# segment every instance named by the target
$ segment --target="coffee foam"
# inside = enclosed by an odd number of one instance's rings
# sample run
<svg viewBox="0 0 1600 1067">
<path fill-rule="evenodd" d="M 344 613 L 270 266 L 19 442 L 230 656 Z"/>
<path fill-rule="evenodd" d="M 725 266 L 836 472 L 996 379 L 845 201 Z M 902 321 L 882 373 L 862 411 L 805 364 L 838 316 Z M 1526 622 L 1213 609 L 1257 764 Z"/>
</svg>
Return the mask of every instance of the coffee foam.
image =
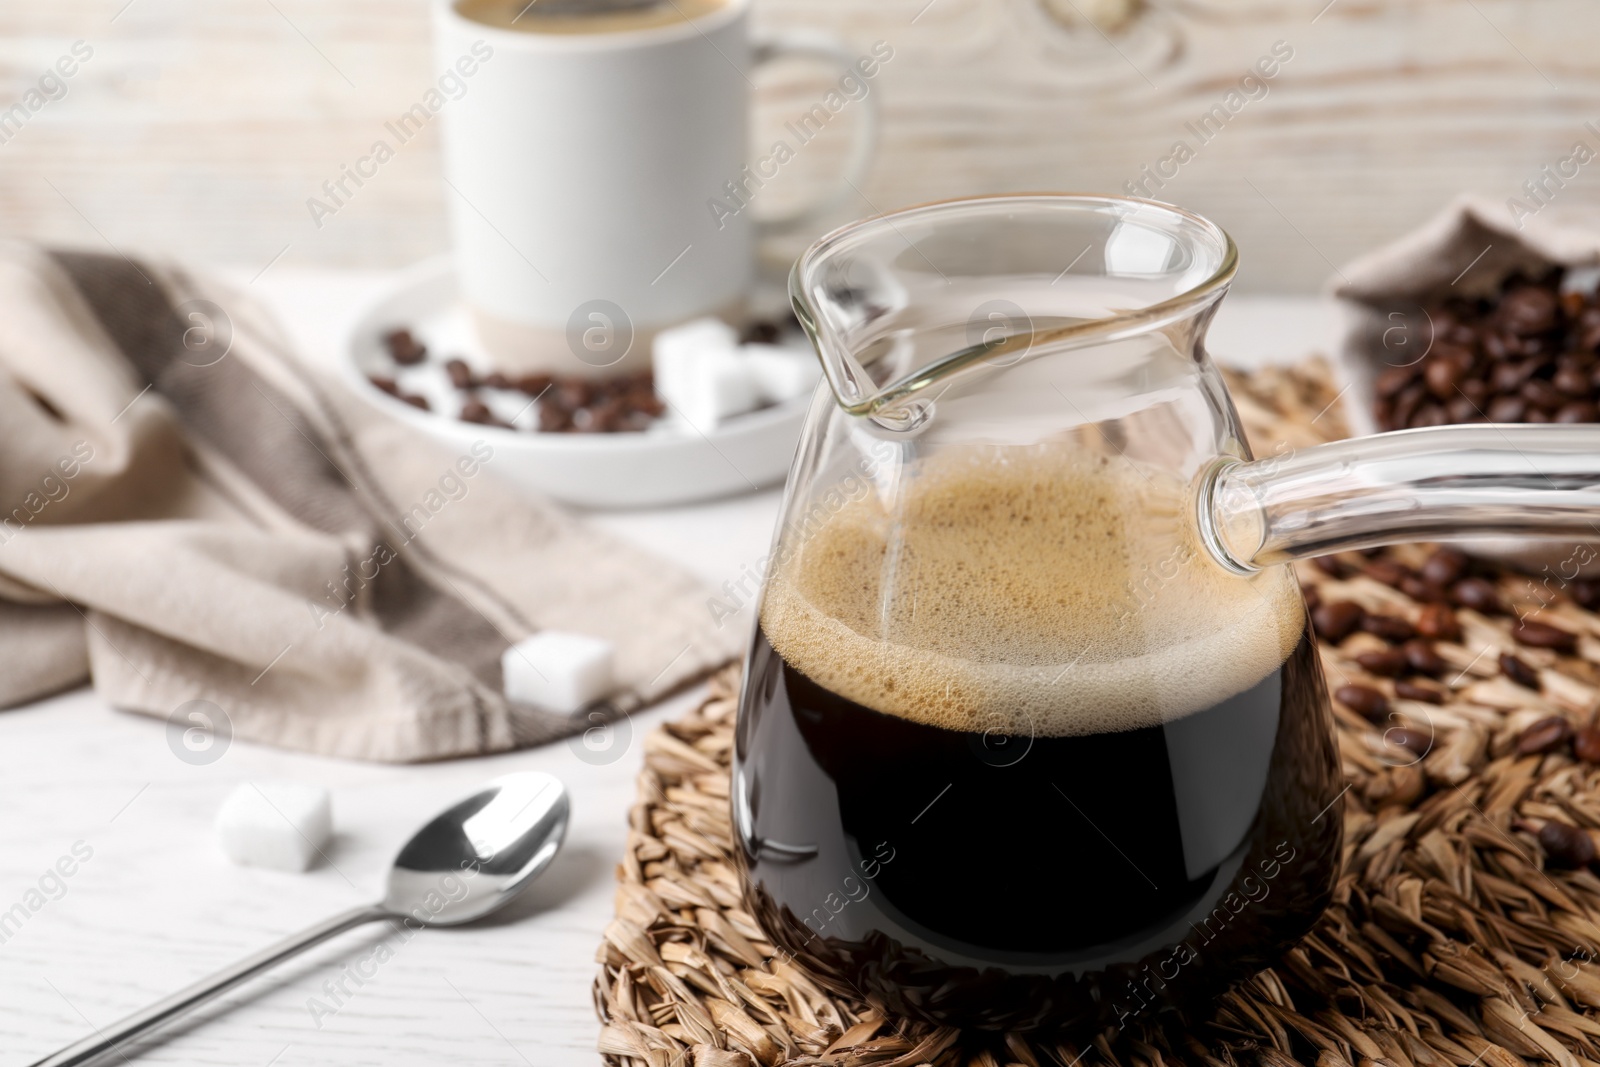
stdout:
<svg viewBox="0 0 1600 1067">
<path fill-rule="evenodd" d="M 1280 666 L 1300 638 L 1306 621 L 1298 589 L 1287 568 L 1272 568 L 1247 580 L 1220 569 L 1196 539 L 1186 483 L 1173 476 L 1066 446 L 952 448 L 922 461 L 903 478 L 899 497 L 887 505 L 871 493 L 846 502 L 808 536 L 790 534 L 769 582 L 761 613 L 762 630 L 783 659 L 817 683 L 858 703 L 891 715 L 956 730 L 1064 737 L 1134 729 L 1180 718 L 1249 688 Z"/>
</svg>

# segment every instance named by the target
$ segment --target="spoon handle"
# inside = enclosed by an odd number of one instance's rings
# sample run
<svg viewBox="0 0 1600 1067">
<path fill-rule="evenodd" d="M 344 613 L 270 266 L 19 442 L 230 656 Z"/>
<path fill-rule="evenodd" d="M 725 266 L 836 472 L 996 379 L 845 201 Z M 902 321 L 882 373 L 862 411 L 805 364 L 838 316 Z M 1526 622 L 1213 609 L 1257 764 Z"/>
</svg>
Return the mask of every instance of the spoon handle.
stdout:
<svg viewBox="0 0 1600 1067">
<path fill-rule="evenodd" d="M 80 1041 L 36 1062 L 30 1067 L 75 1067 L 90 1063 L 127 1041 L 151 1032 L 185 1015 L 219 995 L 318 944 L 357 926 L 391 917 L 391 913 L 380 905 L 366 905 L 336 915 L 321 923 L 289 937 L 146 1008 L 132 1014 Z"/>
</svg>

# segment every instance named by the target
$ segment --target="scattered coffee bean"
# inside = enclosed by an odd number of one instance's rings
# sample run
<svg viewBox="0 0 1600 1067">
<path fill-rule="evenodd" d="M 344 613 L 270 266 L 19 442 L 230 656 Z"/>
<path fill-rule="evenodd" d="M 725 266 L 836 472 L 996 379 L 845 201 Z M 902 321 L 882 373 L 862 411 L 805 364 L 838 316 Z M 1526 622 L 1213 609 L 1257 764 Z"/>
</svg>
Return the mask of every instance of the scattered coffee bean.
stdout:
<svg viewBox="0 0 1600 1067">
<path fill-rule="evenodd" d="M 1542 688 L 1538 673 L 1527 663 L 1515 655 L 1508 653 L 1502 653 L 1498 660 L 1502 673 L 1513 682 L 1531 690 L 1538 691 Z"/>
<path fill-rule="evenodd" d="M 1398 588 L 1409 597 L 1421 603 L 1429 603 L 1442 604 L 1448 601 L 1448 594 L 1443 586 L 1430 582 L 1421 577 L 1407 575 L 1399 584 Z"/>
<path fill-rule="evenodd" d="M 428 400 L 424 397 L 420 395 L 400 394 L 399 399 L 415 407 L 425 411 L 431 410 L 431 406 Z"/>
<path fill-rule="evenodd" d="M 753 320 L 747 324 L 741 334 L 741 343 L 753 343 L 772 344 L 777 342 L 782 334 L 779 325 L 768 320 L 759 320 Z"/>
<path fill-rule="evenodd" d="M 1354 632 L 1360 624 L 1364 613 L 1362 608 L 1354 602 L 1341 600 L 1321 604 L 1312 613 L 1313 625 L 1319 637 L 1326 642 L 1337 644 Z"/>
<path fill-rule="evenodd" d="M 469 398 L 463 402 L 459 417 L 462 421 L 480 424 L 489 424 L 495 421 L 492 411 L 485 403 L 475 398 Z"/>
<path fill-rule="evenodd" d="M 1562 424 L 1587 423 L 1593 423 L 1600 420 L 1600 408 L 1590 401 L 1572 401 L 1560 407 L 1554 415 L 1554 422 Z"/>
<path fill-rule="evenodd" d="M 1412 571 L 1407 567 L 1391 559 L 1385 559 L 1381 558 L 1370 562 L 1363 567 L 1363 573 L 1367 576 L 1392 587 L 1397 587 L 1408 577 L 1414 576 Z"/>
<path fill-rule="evenodd" d="M 1574 737 L 1573 745 L 1574 755 L 1582 761 L 1593 764 L 1600 764 L 1600 730 L 1593 726 L 1589 726 L 1577 731 Z"/>
<path fill-rule="evenodd" d="M 1449 665 L 1437 652 L 1431 643 L 1425 640 L 1415 639 L 1408 641 L 1402 646 L 1401 650 L 1410 669 L 1425 676 L 1436 678 L 1441 676 L 1449 669 Z"/>
<path fill-rule="evenodd" d="M 1335 555 L 1326 555 L 1312 558 L 1312 564 L 1325 574 L 1335 579 L 1343 579 L 1347 572 L 1342 562 Z"/>
<path fill-rule="evenodd" d="M 1315 585 L 1310 585 L 1302 587 L 1302 595 L 1305 602 L 1308 612 L 1314 612 L 1321 603 L 1321 596 L 1320 589 Z"/>
<path fill-rule="evenodd" d="M 1420 573 L 1425 580 L 1440 586 L 1448 586 L 1459 580 L 1465 575 L 1469 561 L 1465 554 L 1458 549 L 1446 546 L 1434 551 L 1424 563 Z"/>
<path fill-rule="evenodd" d="M 1590 610 L 1600 609 L 1600 579 L 1578 579 L 1572 583 L 1569 591 L 1573 599 L 1581 606 Z"/>
<path fill-rule="evenodd" d="M 1519 625 L 1511 630 L 1511 635 L 1518 643 L 1531 647 L 1547 649 L 1570 655 L 1576 651 L 1577 643 L 1577 635 L 1554 626 L 1525 619 Z"/>
<path fill-rule="evenodd" d="M 426 359 L 427 348 L 406 329 L 396 329 L 384 335 L 382 340 L 393 361 L 400 365 L 415 365 Z"/>
<path fill-rule="evenodd" d="M 1408 668 L 1408 660 L 1406 654 L 1396 647 L 1358 653 L 1355 657 L 1356 662 L 1365 670 L 1372 674 L 1387 677 L 1396 677 Z"/>
<path fill-rule="evenodd" d="M 1339 687 L 1334 694 L 1335 698 L 1370 721 L 1375 722 L 1381 721 L 1389 712 L 1390 706 L 1388 698 L 1380 691 L 1367 686 L 1350 684 Z"/>
<path fill-rule="evenodd" d="M 1415 636 L 1415 628 L 1410 622 L 1397 616 L 1375 613 L 1364 613 L 1360 622 L 1360 629 L 1395 643 L 1405 642 Z"/>
<path fill-rule="evenodd" d="M 400 397 L 400 391 L 395 379 L 388 377 L 387 376 L 369 376 L 370 383 L 384 392 L 396 397 Z"/>
<path fill-rule="evenodd" d="M 532 373 L 516 378 L 515 387 L 529 396 L 538 397 L 552 386 L 554 379 L 551 375 L 539 373 Z"/>
<path fill-rule="evenodd" d="M 1421 701 L 1434 704 L 1444 704 L 1445 695 L 1442 691 L 1435 687 L 1404 679 L 1400 679 L 1395 682 L 1395 693 L 1399 698 Z"/>
<path fill-rule="evenodd" d="M 1573 736 L 1573 729 L 1568 720 L 1561 716 L 1549 716 L 1532 723 L 1520 735 L 1516 744 L 1517 755 L 1541 754 L 1551 752 L 1566 743 Z"/>
<path fill-rule="evenodd" d="M 1419 758 L 1425 756 L 1432 747 L 1433 739 L 1429 733 L 1407 727 L 1394 727 L 1385 731 L 1383 736 L 1385 743 L 1404 749 Z"/>
<path fill-rule="evenodd" d="M 459 358 L 452 358 L 443 365 L 454 387 L 459 390 L 468 390 L 474 386 L 475 380 L 472 370 L 466 362 Z"/>
<path fill-rule="evenodd" d="M 1451 587 L 1451 599 L 1458 605 L 1472 609 L 1484 614 L 1501 614 L 1504 610 L 1497 591 L 1493 583 L 1483 578 L 1469 577 L 1461 580 Z"/>
<path fill-rule="evenodd" d="M 510 390 L 514 387 L 510 379 L 502 372 L 497 370 L 491 372 L 484 376 L 482 383 L 485 387 Z"/>
<path fill-rule="evenodd" d="M 1546 855 L 1549 865 L 1567 868 L 1582 868 L 1595 859 L 1595 847 L 1592 839 L 1586 831 L 1566 823 L 1550 820 L 1538 831 L 1538 840 Z"/>
<path fill-rule="evenodd" d="M 1428 604 L 1423 607 L 1416 625 L 1419 634 L 1425 637 L 1437 640 L 1458 641 L 1462 635 L 1462 631 L 1454 611 L 1445 604 Z"/>
</svg>

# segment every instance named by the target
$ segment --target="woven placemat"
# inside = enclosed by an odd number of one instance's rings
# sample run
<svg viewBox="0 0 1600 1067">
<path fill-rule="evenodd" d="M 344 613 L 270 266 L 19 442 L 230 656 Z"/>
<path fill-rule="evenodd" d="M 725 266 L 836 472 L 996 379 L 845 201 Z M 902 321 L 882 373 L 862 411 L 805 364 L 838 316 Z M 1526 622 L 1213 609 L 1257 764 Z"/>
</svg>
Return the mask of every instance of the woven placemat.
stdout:
<svg viewBox="0 0 1600 1067">
<path fill-rule="evenodd" d="M 1330 687 L 1358 703 L 1382 696 L 1378 726 L 1335 700 L 1344 774 L 1345 852 L 1334 904 L 1311 934 L 1279 964 L 1221 996 L 1210 1016 L 1069 1040 L 959 1031 L 885 1016 L 864 1002 L 828 994 L 775 952 L 740 900 L 729 811 L 729 773 L 738 679 L 731 669 L 717 676 L 706 704 L 649 735 L 616 896 L 616 918 L 605 931 L 594 997 L 603 1025 L 598 1048 L 611 1067 L 745 1067 L 801 1064 L 885 1067 L 1039 1065 L 1285 1064 L 1492 1067 L 1546 1061 L 1568 1066 L 1600 1060 L 1600 880 L 1588 869 L 1561 869 L 1588 845 L 1566 828 L 1600 829 L 1599 767 L 1575 759 L 1570 731 L 1587 727 L 1600 703 L 1600 619 L 1572 602 L 1558 576 L 1538 583 L 1504 571 L 1482 570 L 1504 611 L 1457 611 L 1460 639 L 1434 641 L 1437 679 L 1387 677 L 1386 639 L 1361 630 L 1320 646 Z M 1327 367 L 1314 363 L 1229 379 L 1258 456 L 1344 434 Z M 1430 557 L 1428 546 L 1401 546 L 1370 557 L 1356 554 L 1299 571 L 1312 603 L 1354 602 L 1370 613 L 1418 622 L 1425 606 L 1399 590 Z M 1562 646 L 1566 638 L 1532 628 L 1513 634 L 1523 616 L 1577 636 L 1572 652 L 1524 643 Z M 1577 748 L 1598 760 L 1597 737 L 1582 735 Z"/>
</svg>

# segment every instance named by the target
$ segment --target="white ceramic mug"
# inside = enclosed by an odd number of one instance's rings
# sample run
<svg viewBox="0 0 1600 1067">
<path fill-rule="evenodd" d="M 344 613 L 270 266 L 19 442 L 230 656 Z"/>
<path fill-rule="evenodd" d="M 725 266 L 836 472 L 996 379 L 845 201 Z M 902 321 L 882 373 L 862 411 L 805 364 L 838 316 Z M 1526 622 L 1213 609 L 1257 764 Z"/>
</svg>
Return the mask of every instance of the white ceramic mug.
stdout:
<svg viewBox="0 0 1600 1067">
<path fill-rule="evenodd" d="M 837 202 L 864 176 L 875 137 L 877 99 L 869 84 L 886 55 L 852 55 L 832 39 L 804 32 L 750 40 L 748 0 L 734 0 L 691 20 L 646 29 L 562 34 L 494 28 L 460 14 L 456 0 L 438 0 L 435 7 L 437 60 L 448 71 L 458 71 L 465 91 L 442 106 L 444 167 L 461 289 L 489 355 L 506 371 L 550 371 L 604 375 L 648 367 L 650 338 L 661 328 L 708 313 L 736 317 L 755 273 L 755 239 L 759 228 L 799 223 Z M 781 219 L 756 220 L 748 206 L 750 195 L 785 163 L 768 150 L 751 159 L 748 133 L 753 67 L 791 54 L 820 58 L 841 67 L 840 91 L 828 95 L 851 106 L 818 106 L 784 128 L 790 157 L 827 121 L 854 124 L 853 145 L 840 183 L 816 201 Z"/>
</svg>

